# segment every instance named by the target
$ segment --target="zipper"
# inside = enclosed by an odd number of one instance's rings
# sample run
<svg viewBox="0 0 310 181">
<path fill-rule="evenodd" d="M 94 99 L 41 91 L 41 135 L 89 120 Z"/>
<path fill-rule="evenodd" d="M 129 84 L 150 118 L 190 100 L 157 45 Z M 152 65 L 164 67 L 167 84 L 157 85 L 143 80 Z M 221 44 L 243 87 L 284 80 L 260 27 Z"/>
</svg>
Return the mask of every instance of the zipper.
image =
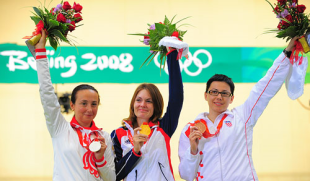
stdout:
<svg viewBox="0 0 310 181">
<path fill-rule="evenodd" d="M 223 181 L 223 172 L 222 165 L 221 156 L 219 143 L 218 139 L 218 135 L 216 135 L 218 146 L 219 154 L 220 160 L 220 164 L 221 176 L 221 180 Z"/>
<path fill-rule="evenodd" d="M 168 180 L 164 174 L 162 168 L 164 168 L 164 166 L 159 162 L 158 161 L 159 167 L 163 175 L 166 180 L 167 181 L 168 181 Z"/>
<path fill-rule="evenodd" d="M 135 170 L 135 181 L 137 181 L 137 170 Z"/>
</svg>

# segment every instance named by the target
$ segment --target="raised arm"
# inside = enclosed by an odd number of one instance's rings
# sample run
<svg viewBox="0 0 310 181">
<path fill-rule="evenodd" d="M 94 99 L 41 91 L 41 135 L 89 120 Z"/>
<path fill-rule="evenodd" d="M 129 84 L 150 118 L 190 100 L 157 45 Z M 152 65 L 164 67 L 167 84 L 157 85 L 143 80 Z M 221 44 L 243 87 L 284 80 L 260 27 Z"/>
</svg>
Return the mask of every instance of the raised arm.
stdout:
<svg viewBox="0 0 310 181">
<path fill-rule="evenodd" d="M 183 101 L 183 86 L 181 74 L 180 69 L 179 62 L 177 59 L 178 52 L 176 50 L 171 52 L 170 52 L 167 57 L 168 70 L 169 74 L 169 99 L 167 109 L 165 114 L 161 120 L 159 121 L 160 123 L 160 127 L 164 130 L 166 134 L 170 137 L 172 136 L 176 129 L 178 124 L 178 120 L 182 109 Z"/>
<path fill-rule="evenodd" d="M 281 53 L 275 61 L 264 77 L 253 87 L 248 98 L 243 105 L 240 106 L 235 109 L 237 113 L 241 116 L 243 116 L 243 120 L 248 124 L 254 126 L 268 104 L 269 102 L 279 90 L 281 87 L 290 71 L 293 67 L 290 62 L 288 57 L 290 56 L 284 53 Z M 291 52 L 294 47 L 294 43 L 298 37 L 296 37 L 291 40 L 289 44 L 285 50 Z"/>
<path fill-rule="evenodd" d="M 52 137 L 56 137 L 61 131 L 66 126 L 68 126 L 64 118 L 61 113 L 60 106 L 58 102 L 57 96 L 55 94 L 54 89 L 52 85 L 49 68 L 48 61 L 46 54 L 45 43 L 46 45 L 46 36 L 44 31 L 42 31 L 42 36 L 40 40 L 36 46 L 35 45 L 36 51 L 36 64 L 39 84 L 40 88 L 40 92 L 41 102 L 43 106 L 44 110 L 44 113 L 46 120 L 47 127 L 51 136 Z"/>
</svg>

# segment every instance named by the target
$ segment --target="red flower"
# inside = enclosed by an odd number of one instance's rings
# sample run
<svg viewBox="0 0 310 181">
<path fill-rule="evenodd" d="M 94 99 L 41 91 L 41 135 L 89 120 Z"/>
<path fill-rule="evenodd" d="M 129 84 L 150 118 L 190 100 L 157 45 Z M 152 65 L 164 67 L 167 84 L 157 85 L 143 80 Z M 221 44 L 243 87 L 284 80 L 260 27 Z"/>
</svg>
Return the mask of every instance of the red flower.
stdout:
<svg viewBox="0 0 310 181">
<path fill-rule="evenodd" d="M 287 15 L 285 18 L 290 22 L 292 23 L 293 21 L 293 19 L 291 15 Z"/>
<path fill-rule="evenodd" d="M 290 22 L 293 22 L 293 19 L 291 15 L 288 15 L 284 18 L 286 19 Z M 281 22 L 284 27 L 288 27 L 291 25 L 285 21 L 281 21 Z"/>
<path fill-rule="evenodd" d="M 278 27 L 277 25 L 278 30 L 281 30 L 282 28 L 282 22 L 283 21 L 279 22 Z"/>
<path fill-rule="evenodd" d="M 68 1 L 65 1 L 63 4 L 63 9 L 66 10 L 71 9 L 71 6 Z"/>
<path fill-rule="evenodd" d="M 297 5 L 298 1 L 299 0 L 292 0 L 292 3 L 296 3 Z"/>
<path fill-rule="evenodd" d="M 306 7 L 303 5 L 297 5 L 297 9 L 298 13 L 303 13 L 305 11 Z"/>
<path fill-rule="evenodd" d="M 179 33 L 176 31 L 174 31 L 171 36 L 174 36 L 178 38 L 179 37 Z"/>
<path fill-rule="evenodd" d="M 55 13 L 53 12 L 55 8 L 53 8 L 50 10 L 50 14 L 51 12 L 54 16 Z"/>
<path fill-rule="evenodd" d="M 277 11 L 275 12 L 276 13 L 277 14 L 277 13 L 280 13 L 281 11 L 280 8 L 277 6 L 274 8 L 275 11 Z M 276 13 L 277 12 L 277 13 Z"/>
<path fill-rule="evenodd" d="M 74 20 L 73 22 L 72 20 L 71 25 L 69 25 L 69 31 L 71 32 L 76 29 L 75 28 L 76 26 Z"/>
<path fill-rule="evenodd" d="M 83 20 L 81 15 L 78 13 L 74 15 L 75 20 L 76 18 L 75 23 L 77 23 Z"/>
<path fill-rule="evenodd" d="M 57 17 L 57 21 L 59 22 L 66 23 L 66 19 L 64 15 L 60 13 L 59 13 Z"/>
<path fill-rule="evenodd" d="M 76 12 L 81 12 L 81 11 L 83 7 L 79 4 L 77 4 L 74 2 L 73 8 L 75 11 Z"/>
<path fill-rule="evenodd" d="M 286 2 L 286 0 L 277 0 L 278 2 L 279 3 L 281 4 L 279 5 L 284 5 Z"/>
</svg>

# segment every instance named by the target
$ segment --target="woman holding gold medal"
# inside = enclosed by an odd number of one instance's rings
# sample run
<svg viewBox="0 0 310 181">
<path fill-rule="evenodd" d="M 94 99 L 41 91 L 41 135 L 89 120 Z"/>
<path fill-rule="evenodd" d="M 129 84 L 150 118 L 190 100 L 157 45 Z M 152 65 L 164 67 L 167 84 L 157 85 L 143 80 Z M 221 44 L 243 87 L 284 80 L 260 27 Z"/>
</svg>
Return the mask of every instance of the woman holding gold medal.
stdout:
<svg viewBox="0 0 310 181">
<path fill-rule="evenodd" d="M 139 85 L 136 89 L 131 100 L 128 118 L 124 119 L 121 127 L 113 131 L 111 135 L 114 147 L 114 151 L 116 156 L 115 160 L 116 180 L 135 181 L 173 181 L 174 177 L 170 157 L 170 139 L 174 133 L 177 127 L 179 118 L 183 103 L 183 86 L 179 62 L 182 56 L 187 57 L 188 49 L 188 44 L 181 41 L 185 32 L 177 29 L 176 24 L 172 24 L 173 18 L 170 22 L 166 16 L 164 22 L 156 23 L 150 26 L 147 34 L 133 34 L 144 37 L 144 44 L 150 46 L 151 54 L 145 61 L 159 53 L 163 63 L 166 56 L 169 76 L 169 99 L 166 112 L 162 118 L 164 103 L 161 93 L 155 85 L 146 83 Z"/>
<path fill-rule="evenodd" d="M 60 106 L 52 84 L 50 74 L 47 56 L 45 47 L 47 35 L 43 29 L 41 39 L 35 46 L 37 71 L 40 88 L 40 95 L 47 126 L 52 139 L 54 151 L 54 168 L 53 181 L 115 181 L 115 171 L 114 158 L 112 152 L 112 143 L 109 134 L 96 126 L 93 120 L 96 116 L 100 101 L 98 91 L 93 87 L 86 84 L 82 84 L 76 87 L 72 92 L 70 105 L 74 112 L 74 116 L 70 122 L 67 122 L 62 115 Z"/>
<path fill-rule="evenodd" d="M 258 119 L 272 98 L 279 90 L 285 81 L 288 94 L 294 100 L 302 94 L 305 74 L 307 67 L 307 60 L 305 56 L 302 64 L 297 66 L 297 63 L 291 64 L 289 58 L 295 45 L 296 37 L 291 40 L 289 44 L 274 62 L 272 66 L 267 73 L 253 88 L 244 104 L 235 108 L 230 111 L 226 108 L 234 101 L 234 84 L 230 78 L 225 75 L 217 74 L 212 77 L 208 80 L 206 90 L 204 94 L 205 98 L 209 106 L 209 111 L 199 114 L 194 121 L 188 123 L 182 131 L 179 142 L 179 156 L 180 160 L 179 171 L 181 178 L 190 181 L 194 180 L 201 181 L 221 181 L 225 180 L 234 181 L 246 181 L 259 180 L 254 168 L 252 159 L 253 129 Z"/>
<path fill-rule="evenodd" d="M 169 101 L 165 115 L 161 118 L 163 111 L 163 99 L 161 94 L 157 87 L 153 84 L 148 84 L 144 83 L 137 87 L 131 100 L 130 107 L 130 113 L 128 118 L 124 119 L 121 127 L 115 130 L 111 134 L 112 140 L 114 145 L 116 173 L 117 180 L 123 179 L 127 181 L 168 181 L 172 181 L 174 178 L 170 158 L 170 139 L 177 127 L 180 113 L 182 108 L 183 100 L 183 87 L 179 63 L 177 59 L 178 53 L 176 49 L 171 49 L 167 56 L 167 60 L 169 75 Z"/>
</svg>

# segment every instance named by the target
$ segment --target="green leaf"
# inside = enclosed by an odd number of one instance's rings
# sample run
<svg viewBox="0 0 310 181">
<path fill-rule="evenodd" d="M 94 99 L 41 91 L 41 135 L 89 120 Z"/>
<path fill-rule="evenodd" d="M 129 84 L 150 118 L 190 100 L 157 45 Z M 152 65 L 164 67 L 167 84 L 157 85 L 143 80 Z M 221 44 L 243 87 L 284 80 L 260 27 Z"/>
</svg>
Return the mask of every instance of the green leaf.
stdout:
<svg viewBox="0 0 310 181">
<path fill-rule="evenodd" d="M 40 17 L 36 16 L 31 16 L 31 18 L 34 22 L 36 26 L 37 25 L 41 19 Z"/>
<path fill-rule="evenodd" d="M 188 17 L 182 19 L 175 23 L 176 24 L 182 21 L 191 17 L 192 16 L 188 16 Z"/>
<path fill-rule="evenodd" d="M 52 28 L 58 26 L 59 26 L 59 22 L 55 20 L 51 19 L 49 19 L 49 23 L 48 23 L 51 29 Z"/>
<path fill-rule="evenodd" d="M 49 32 L 51 35 L 55 35 L 54 36 L 59 38 L 63 41 L 69 43 L 69 42 L 65 36 L 58 30 L 56 29 L 54 29 Z"/>
<path fill-rule="evenodd" d="M 154 53 L 154 52 L 150 54 L 142 64 L 140 67 L 140 70 L 141 68 L 147 61 Z"/>
<path fill-rule="evenodd" d="M 42 17 L 43 12 L 39 9 L 35 7 L 33 7 L 33 8 L 35 12 L 38 16 Z"/>
<path fill-rule="evenodd" d="M 46 14 L 49 14 L 50 13 L 45 7 L 44 9 Z"/>
<path fill-rule="evenodd" d="M 171 24 L 176 16 L 175 14 L 174 16 L 171 20 L 170 22 Z"/>
<path fill-rule="evenodd" d="M 49 41 L 51 46 L 55 49 L 56 52 L 57 49 L 57 45 L 58 47 L 57 41 L 53 38 L 55 37 L 49 37 Z"/>
<path fill-rule="evenodd" d="M 170 23 L 169 19 L 165 16 L 164 24 L 167 25 L 171 24 Z"/>
<path fill-rule="evenodd" d="M 143 36 L 148 36 L 148 34 L 141 34 L 137 33 L 139 34 L 127 34 L 130 35 Z"/>
<path fill-rule="evenodd" d="M 265 1 L 268 2 L 274 11 L 275 12 L 276 12 L 272 4 L 267 0 Z"/>
<path fill-rule="evenodd" d="M 164 30 L 165 26 L 165 25 L 159 23 L 155 23 L 155 27 L 158 32 L 160 32 Z"/>
</svg>

